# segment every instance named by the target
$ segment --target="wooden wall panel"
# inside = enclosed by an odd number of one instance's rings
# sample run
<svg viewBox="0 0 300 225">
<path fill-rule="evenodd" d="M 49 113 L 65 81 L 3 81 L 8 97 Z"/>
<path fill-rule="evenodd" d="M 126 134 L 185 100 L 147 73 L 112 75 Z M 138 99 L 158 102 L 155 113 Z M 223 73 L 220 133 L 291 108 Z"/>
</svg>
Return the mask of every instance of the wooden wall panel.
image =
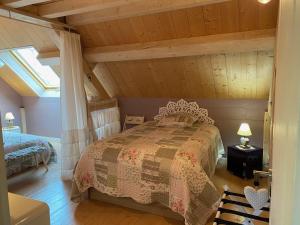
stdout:
<svg viewBox="0 0 300 225">
<path fill-rule="evenodd" d="M 162 97 L 185 98 L 201 98 L 224 99 L 268 99 L 268 95 L 272 77 L 273 69 L 273 51 L 255 51 L 255 52 L 213 55 L 190 57 L 171 58 L 152 60 L 146 60 L 105 63 L 112 77 L 116 84 L 113 91 L 117 96 L 128 97 Z"/>
<path fill-rule="evenodd" d="M 251 30 L 275 28 L 277 20 L 278 0 L 274 0 L 265 5 L 259 3 L 255 0 L 233 0 L 227 2 L 198 7 L 148 15 L 103 22 L 100 23 L 76 26 L 81 35 L 84 47 L 90 47 L 103 46 L 156 41 L 207 35 L 213 34 L 228 33 Z"/>
</svg>

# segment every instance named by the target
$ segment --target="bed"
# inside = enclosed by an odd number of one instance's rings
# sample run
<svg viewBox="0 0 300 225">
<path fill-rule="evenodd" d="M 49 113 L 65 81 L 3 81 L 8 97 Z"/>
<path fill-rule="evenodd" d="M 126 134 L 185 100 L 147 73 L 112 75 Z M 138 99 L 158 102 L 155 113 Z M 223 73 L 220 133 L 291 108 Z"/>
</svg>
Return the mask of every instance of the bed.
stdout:
<svg viewBox="0 0 300 225">
<path fill-rule="evenodd" d="M 13 132 L 7 131 L 3 131 L 4 153 L 7 171 L 7 177 L 21 172 L 27 169 L 32 167 L 37 166 L 42 162 L 47 170 L 47 165 L 50 160 L 54 161 L 56 155 L 52 145 L 43 137 L 27 134 Z"/>
<path fill-rule="evenodd" d="M 160 108 L 159 112 L 154 121 L 150 121 L 103 140 L 94 142 L 83 152 L 74 172 L 74 181 L 72 197 L 76 197 L 88 190 L 91 198 L 103 200 L 154 213 L 163 214 L 170 217 L 183 218 L 186 224 L 193 225 L 203 225 L 218 206 L 220 196 L 211 180 L 214 173 L 218 157 L 224 150 L 218 127 L 213 125 L 214 121 L 208 117 L 208 111 L 199 107 L 195 102 L 189 103 L 184 100 L 176 102 L 169 102 L 167 106 Z M 199 120 L 188 127 L 168 126 L 158 126 L 158 121 L 168 116 L 177 113 L 185 113 Z M 132 202 L 124 203 L 125 199 Z M 164 211 L 166 206 L 168 211 Z"/>
</svg>

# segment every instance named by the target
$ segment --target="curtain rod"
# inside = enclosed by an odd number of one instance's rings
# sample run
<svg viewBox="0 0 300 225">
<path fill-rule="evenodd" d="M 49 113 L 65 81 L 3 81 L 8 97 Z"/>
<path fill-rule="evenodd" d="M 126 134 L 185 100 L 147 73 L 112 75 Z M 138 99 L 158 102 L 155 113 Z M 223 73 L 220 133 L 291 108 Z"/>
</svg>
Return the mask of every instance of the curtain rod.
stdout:
<svg viewBox="0 0 300 225">
<path fill-rule="evenodd" d="M 64 23 L 45 18 L 26 12 L 25 12 L 18 10 L 2 5 L 0 5 L 0 17 L 2 17 L 30 24 L 39 26 L 45 28 L 62 31 L 68 31 L 74 33 L 78 33 L 75 27 Z"/>
</svg>

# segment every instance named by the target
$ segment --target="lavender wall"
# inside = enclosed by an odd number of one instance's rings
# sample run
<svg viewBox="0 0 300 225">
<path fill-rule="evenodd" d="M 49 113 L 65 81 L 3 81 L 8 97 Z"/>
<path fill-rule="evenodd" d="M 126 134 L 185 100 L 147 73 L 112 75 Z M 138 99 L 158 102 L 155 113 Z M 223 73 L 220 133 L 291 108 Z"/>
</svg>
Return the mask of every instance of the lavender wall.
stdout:
<svg viewBox="0 0 300 225">
<path fill-rule="evenodd" d="M 239 143 L 239 136 L 235 135 L 241 122 L 248 122 L 252 131 L 253 135 L 251 138 L 251 144 L 259 146 L 262 146 L 263 140 L 263 123 L 264 113 L 267 108 L 267 100 L 196 100 L 201 107 L 208 109 L 209 116 L 215 120 L 215 125 L 219 128 L 225 147 L 234 144 Z M 176 100 L 178 99 L 156 98 L 118 98 L 121 112 L 121 121 L 124 121 L 125 114 L 132 115 L 144 115 L 147 120 L 153 120 L 153 116 L 157 114 L 159 107 L 166 105 L 169 100 Z"/>
<path fill-rule="evenodd" d="M 22 98 L 26 113 L 27 129 L 27 133 L 44 136 L 52 137 L 56 137 L 60 138 L 61 132 L 61 127 L 60 104 L 60 98 L 55 98 L 45 97 L 41 98 L 37 97 L 24 97 Z"/>
<path fill-rule="evenodd" d="M 20 126 L 21 122 L 20 115 L 20 108 L 22 105 L 22 99 L 20 95 L 16 92 L 6 83 L 1 79 L 0 80 L 0 103 L 1 121 L 3 126 L 6 126 L 6 122 L 4 118 L 6 112 L 11 112 L 13 113 L 15 117 L 14 124 Z"/>
</svg>

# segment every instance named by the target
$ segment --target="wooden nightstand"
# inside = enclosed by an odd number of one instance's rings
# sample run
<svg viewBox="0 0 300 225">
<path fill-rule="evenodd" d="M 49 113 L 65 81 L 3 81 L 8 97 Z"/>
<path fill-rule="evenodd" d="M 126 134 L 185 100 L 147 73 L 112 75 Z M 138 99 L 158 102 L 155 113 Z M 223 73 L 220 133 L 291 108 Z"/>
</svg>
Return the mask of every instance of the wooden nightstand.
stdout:
<svg viewBox="0 0 300 225">
<path fill-rule="evenodd" d="M 21 130 L 19 126 L 13 126 L 11 127 L 4 127 L 3 126 L 2 131 L 11 132 L 17 133 L 21 133 Z"/>
<path fill-rule="evenodd" d="M 227 159 L 227 170 L 228 170 L 232 172 L 236 175 L 243 178 L 245 177 L 248 178 L 253 178 L 253 170 L 262 170 L 263 154 L 263 149 L 258 147 L 252 146 L 254 149 L 247 150 L 243 150 L 239 149 L 236 145 L 232 146 L 228 146 Z"/>
</svg>

